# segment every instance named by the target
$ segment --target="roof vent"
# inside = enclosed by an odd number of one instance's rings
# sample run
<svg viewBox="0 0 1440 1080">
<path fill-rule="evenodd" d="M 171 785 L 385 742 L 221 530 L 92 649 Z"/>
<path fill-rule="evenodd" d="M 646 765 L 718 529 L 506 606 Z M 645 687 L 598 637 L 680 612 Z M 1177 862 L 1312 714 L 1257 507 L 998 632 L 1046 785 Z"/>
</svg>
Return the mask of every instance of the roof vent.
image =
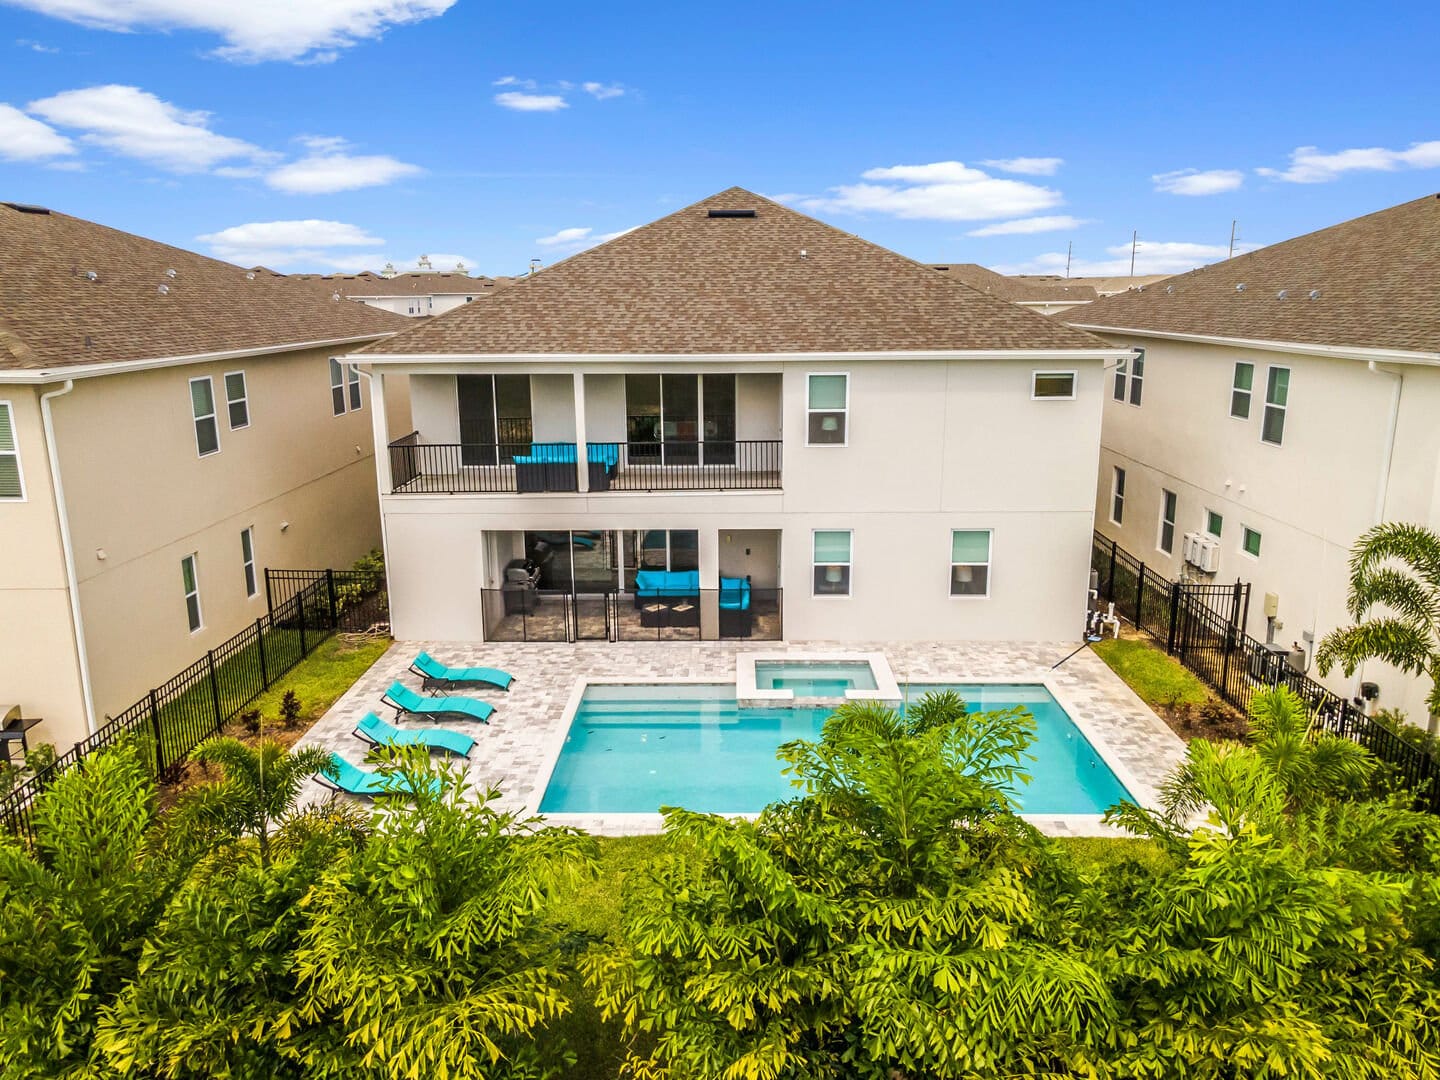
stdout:
<svg viewBox="0 0 1440 1080">
<path fill-rule="evenodd" d="M 713 208 L 708 211 L 708 218 L 754 218 L 758 215 L 756 209 L 717 209 Z"/>
<path fill-rule="evenodd" d="M 951 268 L 947 265 L 935 265 L 931 268 L 937 271 L 947 271 Z"/>
<path fill-rule="evenodd" d="M 93 282 L 98 281 L 99 274 L 93 270 L 91 271 L 86 271 L 85 276 L 87 280 Z"/>
<path fill-rule="evenodd" d="M 1311 289 L 1308 296 L 1311 301 L 1316 300 L 1320 297 L 1321 293 L 1319 289 Z"/>
<path fill-rule="evenodd" d="M 52 212 L 47 208 L 36 205 L 25 204 L 13 202 L 5 202 L 0 204 L 21 213 L 43 215 L 48 215 Z"/>
<path fill-rule="evenodd" d="M 341 298 L 341 294 L 337 292 L 332 294 L 332 301 L 339 301 Z"/>
<path fill-rule="evenodd" d="M 173 268 L 169 268 L 165 270 L 165 276 L 170 279 L 175 279 L 177 276 L 177 271 Z"/>
<path fill-rule="evenodd" d="M 1245 283 L 1237 283 L 1235 287 L 1237 292 L 1241 292 L 1245 291 L 1247 287 Z"/>
<path fill-rule="evenodd" d="M 168 295 L 170 289 L 168 285 L 162 283 L 158 287 L 158 291 L 160 295 Z"/>
<path fill-rule="evenodd" d="M 251 281 L 255 280 L 256 276 L 255 271 L 248 271 L 245 276 L 247 281 Z"/>
<path fill-rule="evenodd" d="M 1167 285 L 1165 290 L 1167 295 L 1172 295 L 1174 292 L 1174 288 L 1173 284 L 1171 285 Z"/>
<path fill-rule="evenodd" d="M 1277 294 L 1276 299 L 1283 300 L 1288 298 L 1288 290 L 1282 288 Z"/>
</svg>

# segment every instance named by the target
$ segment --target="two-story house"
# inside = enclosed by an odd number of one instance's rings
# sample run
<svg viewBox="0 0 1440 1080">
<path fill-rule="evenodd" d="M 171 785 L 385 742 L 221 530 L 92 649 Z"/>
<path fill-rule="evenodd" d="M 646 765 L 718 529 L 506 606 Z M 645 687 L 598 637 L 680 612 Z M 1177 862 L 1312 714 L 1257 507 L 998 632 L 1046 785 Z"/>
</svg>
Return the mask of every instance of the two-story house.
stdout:
<svg viewBox="0 0 1440 1080">
<path fill-rule="evenodd" d="M 1307 662 L 1324 634 L 1349 622 L 1346 610 L 1349 550 L 1357 537 L 1378 522 L 1396 519 L 1440 528 L 1440 270 L 1440 196 L 1429 196 L 1090 304 L 1067 319 L 1135 352 L 1108 378 L 1096 515 L 1099 529 L 1167 576 L 1252 583 L 1248 631 L 1258 638 L 1303 648 Z M 1350 697 L 1364 680 L 1379 683 L 1379 705 L 1404 708 L 1415 722 L 1424 722 L 1427 685 L 1372 663 L 1352 681 L 1332 672 L 1331 688 Z"/>
<path fill-rule="evenodd" d="M 438 271 L 429 266 L 428 258 L 421 256 L 419 271 L 397 272 L 390 263 L 380 274 L 366 271 L 357 274 L 293 275 L 304 280 L 316 281 L 351 300 L 409 317 L 438 316 L 465 304 L 489 296 L 510 282 L 509 278 L 474 277 L 468 274 L 461 263 L 452 271 Z"/>
<path fill-rule="evenodd" d="M 1091 336 L 964 286 L 926 266 L 734 187 L 509 285 L 491 296 L 347 356 L 371 371 L 377 401 L 397 377 L 408 377 L 414 431 L 388 429 L 375 409 L 377 461 L 394 633 L 400 638 L 442 640 L 631 637 L 1076 640 L 1083 625 L 1105 363 L 1124 353 Z"/>
<path fill-rule="evenodd" d="M 65 747 L 266 612 L 265 566 L 344 566 L 380 541 L 367 380 L 335 356 L 409 325 L 405 318 L 345 301 L 321 286 L 235 266 L 42 208 L 0 203 L 0 699 L 46 721 L 33 736 Z M 403 386 L 390 399 L 400 424 L 405 413 Z"/>
</svg>

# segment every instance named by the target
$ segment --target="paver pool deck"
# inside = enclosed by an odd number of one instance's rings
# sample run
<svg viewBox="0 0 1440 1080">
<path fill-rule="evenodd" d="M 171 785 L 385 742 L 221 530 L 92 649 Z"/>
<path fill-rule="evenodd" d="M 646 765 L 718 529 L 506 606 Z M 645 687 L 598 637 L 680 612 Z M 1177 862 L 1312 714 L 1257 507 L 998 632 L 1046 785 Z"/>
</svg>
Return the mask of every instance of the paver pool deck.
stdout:
<svg viewBox="0 0 1440 1080">
<path fill-rule="evenodd" d="M 568 712 L 582 680 L 638 682 L 695 681 L 730 683 L 735 680 L 736 653 L 884 652 L 899 684 L 996 681 L 1047 684 L 1073 720 L 1140 803 L 1155 806 L 1160 782 L 1184 757 L 1184 743 L 1088 648 L 1053 669 L 1077 643 L 923 642 L 683 642 L 473 643 L 397 641 L 303 737 L 299 744 L 324 746 L 352 763 L 362 764 L 367 748 L 352 732 L 367 711 L 394 718 L 379 700 L 394 679 L 419 690 L 420 680 L 407 669 L 422 648 L 449 666 L 498 666 L 516 677 L 510 691 L 467 687 L 465 694 L 496 705 L 489 725 L 447 718 L 442 725 L 472 735 L 478 740 L 467 766 L 467 779 L 476 789 L 500 788 L 500 809 L 534 813 L 569 724 Z M 660 831 L 659 815 L 552 815 L 602 836 Z M 1105 835 L 1113 832 L 1091 816 L 1030 815 L 1029 820 L 1048 835 Z M 310 781 L 303 802 L 329 797 L 329 791 Z M 430 722 L 404 719 L 401 726 L 419 726 Z"/>
</svg>

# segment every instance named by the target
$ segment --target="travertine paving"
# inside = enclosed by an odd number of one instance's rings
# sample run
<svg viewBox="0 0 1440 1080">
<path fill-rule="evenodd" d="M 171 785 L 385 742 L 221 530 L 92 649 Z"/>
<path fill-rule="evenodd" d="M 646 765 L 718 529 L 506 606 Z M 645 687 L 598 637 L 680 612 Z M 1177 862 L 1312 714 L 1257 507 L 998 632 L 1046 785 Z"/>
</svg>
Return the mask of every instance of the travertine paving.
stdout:
<svg viewBox="0 0 1440 1080">
<path fill-rule="evenodd" d="M 582 678 L 634 681 L 700 680 L 733 683 L 736 652 L 809 653 L 830 649 L 846 652 L 884 652 L 899 682 L 997 681 L 1044 682 L 1138 800 L 1153 806 L 1160 781 L 1184 757 L 1183 743 L 1087 648 L 1052 671 L 1052 667 L 1077 647 L 1072 643 L 905 642 L 679 642 L 483 643 L 397 642 L 303 738 L 302 745 L 322 745 L 359 765 L 367 748 L 352 732 L 367 710 L 394 719 L 379 699 L 393 679 L 419 689 L 419 680 L 407 668 L 422 648 L 449 665 L 499 667 L 516 676 L 510 692 L 475 689 L 466 692 L 497 707 L 489 725 L 446 719 L 443 726 L 470 733 L 479 741 L 467 766 L 467 778 L 478 788 L 498 786 L 503 809 L 532 812 L 539 802 L 553 758 L 565 736 L 566 708 Z M 657 831 L 658 815 L 566 815 L 564 821 L 604 834 Z M 1040 829 L 1053 835 L 1104 832 L 1094 817 L 1031 817 Z M 328 798 L 329 792 L 312 782 L 305 799 Z M 402 727 L 422 723 L 403 719 Z"/>
</svg>

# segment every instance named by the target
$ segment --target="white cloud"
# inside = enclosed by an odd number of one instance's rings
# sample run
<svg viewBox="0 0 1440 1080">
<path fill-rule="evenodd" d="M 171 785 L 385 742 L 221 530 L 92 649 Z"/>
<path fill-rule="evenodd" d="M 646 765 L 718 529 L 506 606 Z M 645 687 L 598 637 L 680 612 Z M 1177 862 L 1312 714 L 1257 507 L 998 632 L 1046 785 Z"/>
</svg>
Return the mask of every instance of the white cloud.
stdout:
<svg viewBox="0 0 1440 1080">
<path fill-rule="evenodd" d="M 1031 217 L 997 223 L 969 231 L 966 235 L 973 237 L 982 237 L 1002 235 L 1030 234 L 1076 228 L 1091 223 L 1086 219 L 1079 219 L 1069 215 Z"/>
<path fill-rule="evenodd" d="M 1005 172 L 1017 174 L 1052 176 L 1063 163 L 1063 159 L 1056 157 L 1017 157 L 1006 159 L 988 159 L 981 162 L 982 165 Z"/>
<path fill-rule="evenodd" d="M 521 79 L 512 75 L 507 75 L 493 81 L 492 86 L 517 86 L 529 90 L 536 90 L 538 85 L 534 79 Z"/>
<path fill-rule="evenodd" d="M 804 209 L 817 212 L 860 213 L 881 213 L 907 219 L 950 220 L 979 220 L 1025 216 L 1063 203 L 1060 192 L 1023 181 L 998 178 L 954 160 L 918 165 L 901 165 L 871 169 L 862 174 L 862 180 L 881 182 L 837 186 L 820 196 L 799 196 L 790 201 Z"/>
<path fill-rule="evenodd" d="M 73 142 L 44 123 L 7 104 L 0 103 L 0 160 L 21 161 L 40 161 L 77 153 Z"/>
<path fill-rule="evenodd" d="M 1324 154 L 1315 146 L 1297 148 L 1290 154 L 1290 166 L 1284 170 L 1261 168 L 1254 170 L 1261 176 L 1296 183 L 1320 183 L 1330 181 L 1349 171 L 1393 171 L 1403 168 L 1423 169 L 1440 167 L 1440 140 L 1412 143 L 1407 150 L 1397 151 L 1378 147 L 1349 149 Z"/>
<path fill-rule="evenodd" d="M 276 269 L 336 270 L 350 272 L 381 266 L 384 262 L 379 254 L 348 249 L 383 246 L 384 241 L 353 224 L 321 219 L 303 219 L 242 224 L 196 237 L 197 241 L 206 244 L 216 257 L 244 266 L 262 265 Z"/>
<path fill-rule="evenodd" d="M 173 171 L 185 173 L 208 171 L 223 162 L 235 160 L 266 161 L 276 157 L 247 142 L 209 130 L 209 112 L 184 110 L 136 87 L 113 84 L 64 92 L 29 104 L 28 109 L 57 126 L 81 131 L 81 141 Z"/>
<path fill-rule="evenodd" d="M 590 81 L 582 84 L 582 89 L 598 100 L 606 100 L 622 96 L 627 92 L 620 84 L 605 84 L 598 82 Z"/>
<path fill-rule="evenodd" d="M 1237 189 L 1243 184 L 1244 174 L 1238 170 L 1215 169 L 1203 171 L 1191 168 L 1152 175 L 1155 191 L 1186 196 L 1203 196 L 1221 193 Z"/>
<path fill-rule="evenodd" d="M 27 48 L 37 53 L 48 54 L 57 54 L 62 51 L 57 47 L 48 46 L 40 42 L 30 39 L 16 39 L 15 44 L 20 47 Z"/>
<path fill-rule="evenodd" d="M 554 234 L 536 239 L 535 243 L 539 246 L 549 248 L 558 253 L 574 253 L 603 243 L 633 231 L 634 227 L 596 235 L 592 227 L 573 227 L 560 230 Z"/>
<path fill-rule="evenodd" d="M 274 189 L 291 194 L 326 194 L 382 185 L 423 172 L 421 168 L 386 155 L 356 155 L 348 153 L 348 143 L 343 139 L 334 137 L 304 136 L 299 140 L 312 152 L 307 156 L 279 167 L 265 175 L 264 182 Z"/>
<path fill-rule="evenodd" d="M 1211 245 L 1186 242 L 1159 242 L 1141 240 L 1136 251 L 1134 271 L 1137 275 L 1172 274 L 1188 271 L 1207 264 L 1225 259 L 1228 253 L 1228 245 Z M 1110 259 L 1075 258 L 1070 263 L 1070 276 L 1123 276 L 1130 273 L 1131 245 L 1129 241 L 1104 248 Z M 1039 254 L 1026 262 L 991 267 L 997 272 L 1007 274 L 1064 274 L 1067 257 L 1065 251 Z M 1235 253 L 1240 254 L 1256 249 L 1262 245 L 1237 243 Z"/>
<path fill-rule="evenodd" d="M 178 29 L 208 32 L 219 36 L 226 44 L 213 52 L 217 57 L 240 62 L 256 62 L 268 60 L 319 61 L 333 59 L 337 51 L 380 36 L 391 27 L 422 21 L 444 14 L 457 0 L 211 0 L 4 0 L 10 4 L 88 27 L 115 31 L 168 30 Z"/>
<path fill-rule="evenodd" d="M 508 109 L 531 112 L 537 111 L 546 112 L 567 108 L 568 104 L 562 95 L 554 94 L 537 94 L 514 91 L 508 91 L 494 95 L 494 101 L 499 105 Z"/>
</svg>

